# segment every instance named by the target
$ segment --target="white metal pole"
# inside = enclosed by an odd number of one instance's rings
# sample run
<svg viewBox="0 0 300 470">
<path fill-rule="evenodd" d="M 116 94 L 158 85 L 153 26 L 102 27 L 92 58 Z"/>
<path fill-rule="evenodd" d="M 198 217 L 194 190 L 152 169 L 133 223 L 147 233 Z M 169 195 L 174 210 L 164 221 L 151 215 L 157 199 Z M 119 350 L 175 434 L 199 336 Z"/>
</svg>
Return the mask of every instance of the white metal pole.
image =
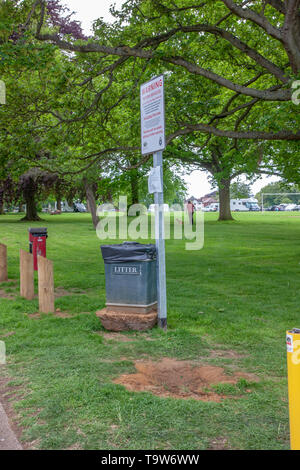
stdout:
<svg viewBox="0 0 300 470">
<path fill-rule="evenodd" d="M 158 326 L 163 329 L 167 329 L 167 309 L 166 286 L 166 277 L 165 254 L 164 227 L 164 204 L 163 183 L 162 186 L 162 192 L 154 192 L 155 212 L 155 230 L 156 240 L 157 262 L 157 286 L 158 308 Z M 160 167 L 162 184 L 163 182 L 162 150 L 153 154 L 153 167 Z"/>
</svg>

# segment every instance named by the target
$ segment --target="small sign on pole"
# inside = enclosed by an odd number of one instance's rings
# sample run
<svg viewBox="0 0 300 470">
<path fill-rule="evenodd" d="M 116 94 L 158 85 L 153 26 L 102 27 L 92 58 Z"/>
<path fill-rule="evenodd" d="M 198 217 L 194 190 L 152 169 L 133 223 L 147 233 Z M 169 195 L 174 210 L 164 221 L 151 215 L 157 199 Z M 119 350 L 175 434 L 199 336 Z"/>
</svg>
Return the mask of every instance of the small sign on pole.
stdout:
<svg viewBox="0 0 300 470">
<path fill-rule="evenodd" d="M 157 261 L 157 284 L 158 306 L 158 326 L 163 329 L 167 329 L 167 309 L 166 286 L 165 252 L 164 231 L 164 207 L 162 150 L 166 147 L 165 136 L 165 117 L 164 94 L 164 76 L 160 75 L 141 85 L 140 94 L 141 120 L 141 150 L 142 156 L 153 152 L 153 167 L 149 175 L 148 184 L 149 193 L 154 194 L 155 210 L 155 227 L 156 239 Z"/>
</svg>

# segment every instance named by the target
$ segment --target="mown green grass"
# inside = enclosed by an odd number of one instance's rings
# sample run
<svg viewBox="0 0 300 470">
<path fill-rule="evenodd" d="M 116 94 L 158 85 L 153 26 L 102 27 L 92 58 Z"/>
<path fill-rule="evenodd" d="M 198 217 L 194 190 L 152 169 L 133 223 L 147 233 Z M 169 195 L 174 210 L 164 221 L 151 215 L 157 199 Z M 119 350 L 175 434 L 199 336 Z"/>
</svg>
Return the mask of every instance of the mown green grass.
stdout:
<svg viewBox="0 0 300 470">
<path fill-rule="evenodd" d="M 0 373 L 10 378 L 10 386 L 15 392 L 12 402 L 18 414 L 24 440 L 44 449 L 64 449 L 76 446 L 85 449 L 208 449 L 213 441 L 226 439 L 228 449 L 288 449 L 289 443 L 285 335 L 286 330 L 300 325 L 299 292 L 300 246 L 300 219 L 295 213 L 235 214 L 236 222 L 218 223 L 216 214 L 206 214 L 204 249 L 197 251 L 185 251 L 185 240 L 166 240 L 168 307 L 168 332 L 156 328 L 146 333 L 123 333 L 130 341 L 105 340 L 101 334 L 103 330 L 94 312 L 105 306 L 105 289 L 104 266 L 100 252 L 100 244 L 87 214 L 69 214 L 58 216 L 44 216 L 45 221 L 36 225 L 19 222 L 19 216 L 0 216 L 0 242 L 8 245 L 9 279 L 19 279 L 19 249 L 28 247 L 28 226 L 48 226 L 47 256 L 54 261 L 55 285 L 67 290 L 77 288 L 79 292 L 56 299 L 56 307 L 73 314 L 72 318 L 59 318 L 44 314 L 40 319 L 31 318 L 26 314 L 38 312 L 38 301 L 0 299 L 0 339 L 5 340 L 7 351 L 7 365 L 0 368 Z M 122 374 L 134 372 L 134 361 L 138 359 L 158 360 L 164 356 L 222 366 L 229 373 L 237 369 L 259 376 L 259 383 L 239 382 L 234 386 L 228 384 L 214 386 L 215 392 L 229 395 L 219 403 L 158 397 L 146 392 L 129 392 L 123 386 L 114 384 L 113 380 Z M 11 294 L 17 286 L 10 282 L 0 286 Z M 229 350 L 237 354 L 221 356 L 220 352 Z M 2 337 L 11 331 L 15 334 Z M 219 354 L 210 355 L 217 350 Z"/>
</svg>

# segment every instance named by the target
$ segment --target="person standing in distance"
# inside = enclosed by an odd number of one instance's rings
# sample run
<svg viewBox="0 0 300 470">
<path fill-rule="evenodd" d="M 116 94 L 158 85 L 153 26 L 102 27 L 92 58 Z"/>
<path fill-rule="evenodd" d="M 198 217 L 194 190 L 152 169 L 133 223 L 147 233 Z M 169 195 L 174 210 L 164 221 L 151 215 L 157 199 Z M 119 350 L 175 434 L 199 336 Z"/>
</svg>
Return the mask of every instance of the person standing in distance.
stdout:
<svg viewBox="0 0 300 470">
<path fill-rule="evenodd" d="M 187 205 L 187 209 L 189 216 L 189 221 L 192 226 L 194 223 L 194 219 L 193 221 L 194 216 L 195 208 L 194 204 L 189 200 Z"/>
</svg>

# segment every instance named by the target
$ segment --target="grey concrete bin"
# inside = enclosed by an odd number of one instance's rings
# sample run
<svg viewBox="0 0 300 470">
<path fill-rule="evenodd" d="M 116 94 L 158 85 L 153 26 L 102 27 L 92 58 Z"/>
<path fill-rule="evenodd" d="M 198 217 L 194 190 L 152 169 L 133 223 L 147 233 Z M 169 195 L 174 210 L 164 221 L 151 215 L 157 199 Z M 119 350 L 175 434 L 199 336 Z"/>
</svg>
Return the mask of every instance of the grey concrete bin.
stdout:
<svg viewBox="0 0 300 470">
<path fill-rule="evenodd" d="M 157 302 L 156 269 L 156 250 L 155 245 L 149 244 L 142 244 L 135 242 L 124 242 L 123 244 L 107 245 L 101 246 L 102 255 L 104 260 L 105 266 L 106 300 L 106 306 L 112 310 L 122 310 L 127 309 L 142 313 L 146 313 L 155 309 Z"/>
</svg>

